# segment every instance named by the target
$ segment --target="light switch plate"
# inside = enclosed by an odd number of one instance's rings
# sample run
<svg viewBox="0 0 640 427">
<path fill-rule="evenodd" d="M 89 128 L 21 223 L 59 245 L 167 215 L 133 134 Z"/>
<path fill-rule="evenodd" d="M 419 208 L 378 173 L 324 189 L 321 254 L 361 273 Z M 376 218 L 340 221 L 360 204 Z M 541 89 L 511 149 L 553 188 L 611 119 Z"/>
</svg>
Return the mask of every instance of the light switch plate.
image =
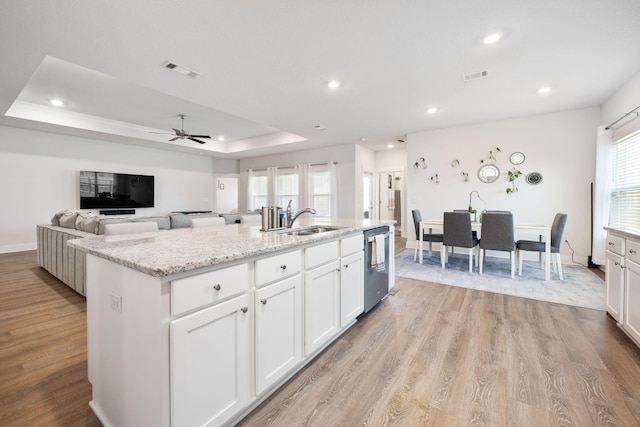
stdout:
<svg viewBox="0 0 640 427">
<path fill-rule="evenodd" d="M 122 296 L 114 292 L 111 292 L 110 299 L 110 305 L 112 309 L 113 310 L 119 313 L 122 313 Z"/>
</svg>

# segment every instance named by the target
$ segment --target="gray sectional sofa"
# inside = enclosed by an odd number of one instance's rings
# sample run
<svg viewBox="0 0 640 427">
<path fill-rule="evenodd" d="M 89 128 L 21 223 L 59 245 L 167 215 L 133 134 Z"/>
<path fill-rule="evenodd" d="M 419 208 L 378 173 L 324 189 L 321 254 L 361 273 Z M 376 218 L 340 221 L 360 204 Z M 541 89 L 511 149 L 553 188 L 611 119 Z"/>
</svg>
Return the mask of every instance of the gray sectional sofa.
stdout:
<svg viewBox="0 0 640 427">
<path fill-rule="evenodd" d="M 105 225 L 114 223 L 131 222 L 157 222 L 159 230 L 167 230 L 191 227 L 191 218 L 200 217 L 223 216 L 226 224 L 236 223 L 240 221 L 240 214 L 196 213 L 188 213 L 174 212 L 167 215 L 140 217 L 120 217 L 93 215 L 94 214 L 63 211 L 55 214 L 50 224 L 37 225 L 37 258 L 38 264 L 64 283 L 82 295 L 86 295 L 85 290 L 85 254 L 67 245 L 67 241 L 72 239 L 89 237 L 104 234 Z"/>
</svg>

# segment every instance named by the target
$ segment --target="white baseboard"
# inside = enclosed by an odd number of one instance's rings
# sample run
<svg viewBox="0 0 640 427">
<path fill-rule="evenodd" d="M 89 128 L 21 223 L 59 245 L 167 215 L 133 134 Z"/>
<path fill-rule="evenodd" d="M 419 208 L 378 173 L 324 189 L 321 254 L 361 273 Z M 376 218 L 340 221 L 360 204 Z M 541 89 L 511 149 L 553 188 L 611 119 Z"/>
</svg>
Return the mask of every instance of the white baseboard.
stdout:
<svg viewBox="0 0 640 427">
<path fill-rule="evenodd" d="M 38 249 L 35 242 L 31 243 L 29 243 L 14 245 L 0 245 L 0 254 L 5 253 L 9 253 L 27 251 L 34 250 Z"/>
</svg>

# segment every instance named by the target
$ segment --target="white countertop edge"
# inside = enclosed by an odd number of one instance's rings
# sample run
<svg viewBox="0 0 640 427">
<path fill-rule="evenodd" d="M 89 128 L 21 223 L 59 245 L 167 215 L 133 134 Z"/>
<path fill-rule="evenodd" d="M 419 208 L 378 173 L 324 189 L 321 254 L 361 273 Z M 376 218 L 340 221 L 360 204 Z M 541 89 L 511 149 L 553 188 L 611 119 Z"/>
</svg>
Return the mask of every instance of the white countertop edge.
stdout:
<svg viewBox="0 0 640 427">
<path fill-rule="evenodd" d="M 612 233 L 623 237 L 628 238 L 639 240 L 640 240 L 640 233 L 636 231 L 625 229 L 617 228 L 613 227 L 605 226 L 603 228 L 608 231 Z"/>
<path fill-rule="evenodd" d="M 394 224 L 396 221 L 378 220 L 349 221 L 342 220 L 338 221 L 312 223 L 306 222 L 295 228 L 304 228 L 314 225 L 333 225 L 342 227 L 336 230 L 307 236 L 291 236 L 281 231 L 260 232 L 258 227 L 241 226 L 232 224 L 224 227 L 225 234 L 216 236 L 216 230 L 204 230 L 181 229 L 131 235 L 89 237 L 69 240 L 68 244 L 76 249 L 154 277 L 162 277 L 249 258 L 261 255 L 332 240 L 341 237 L 381 226 Z M 203 244 L 203 240 L 195 241 L 194 237 L 210 237 L 204 240 L 206 247 L 192 247 L 194 245 Z M 191 246 L 191 257 L 181 245 Z M 177 253 L 168 248 L 173 245 L 179 249 Z M 270 240 L 265 244 L 264 239 Z M 237 230 L 235 234 L 232 226 Z"/>
</svg>

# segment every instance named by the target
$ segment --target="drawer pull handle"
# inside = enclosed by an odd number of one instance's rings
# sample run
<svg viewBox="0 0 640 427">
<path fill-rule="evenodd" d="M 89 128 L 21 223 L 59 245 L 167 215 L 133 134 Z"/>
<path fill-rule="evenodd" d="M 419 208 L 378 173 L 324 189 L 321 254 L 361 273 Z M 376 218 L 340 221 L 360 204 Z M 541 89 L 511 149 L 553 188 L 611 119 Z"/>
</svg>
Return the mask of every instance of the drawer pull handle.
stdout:
<svg viewBox="0 0 640 427">
<path fill-rule="evenodd" d="M 339 272 L 342 270 L 340 268 L 336 268 L 336 271 Z"/>
<path fill-rule="evenodd" d="M 267 299 L 261 299 L 260 302 L 264 305 L 268 304 L 267 303 Z"/>
<path fill-rule="evenodd" d="M 242 313 L 247 313 L 248 309 L 248 307 L 243 307 L 240 309 Z"/>
<path fill-rule="evenodd" d="M 350 266 L 347 264 L 346 264 L 342 267 L 347 268 Z"/>
<path fill-rule="evenodd" d="M 617 266 L 621 264 L 617 262 L 614 262 L 614 266 L 615 265 Z"/>
<path fill-rule="evenodd" d="M 630 254 L 634 254 L 637 252 L 635 250 L 631 249 L 629 251 Z"/>
<path fill-rule="evenodd" d="M 282 265 L 279 267 L 283 270 L 286 270 L 287 266 L 286 265 Z"/>
<path fill-rule="evenodd" d="M 608 245 L 611 246 L 616 245 L 612 242 L 608 242 Z"/>
<path fill-rule="evenodd" d="M 216 291 L 220 291 L 221 289 L 221 285 L 219 284 L 215 284 L 213 287 L 214 290 Z"/>
</svg>

